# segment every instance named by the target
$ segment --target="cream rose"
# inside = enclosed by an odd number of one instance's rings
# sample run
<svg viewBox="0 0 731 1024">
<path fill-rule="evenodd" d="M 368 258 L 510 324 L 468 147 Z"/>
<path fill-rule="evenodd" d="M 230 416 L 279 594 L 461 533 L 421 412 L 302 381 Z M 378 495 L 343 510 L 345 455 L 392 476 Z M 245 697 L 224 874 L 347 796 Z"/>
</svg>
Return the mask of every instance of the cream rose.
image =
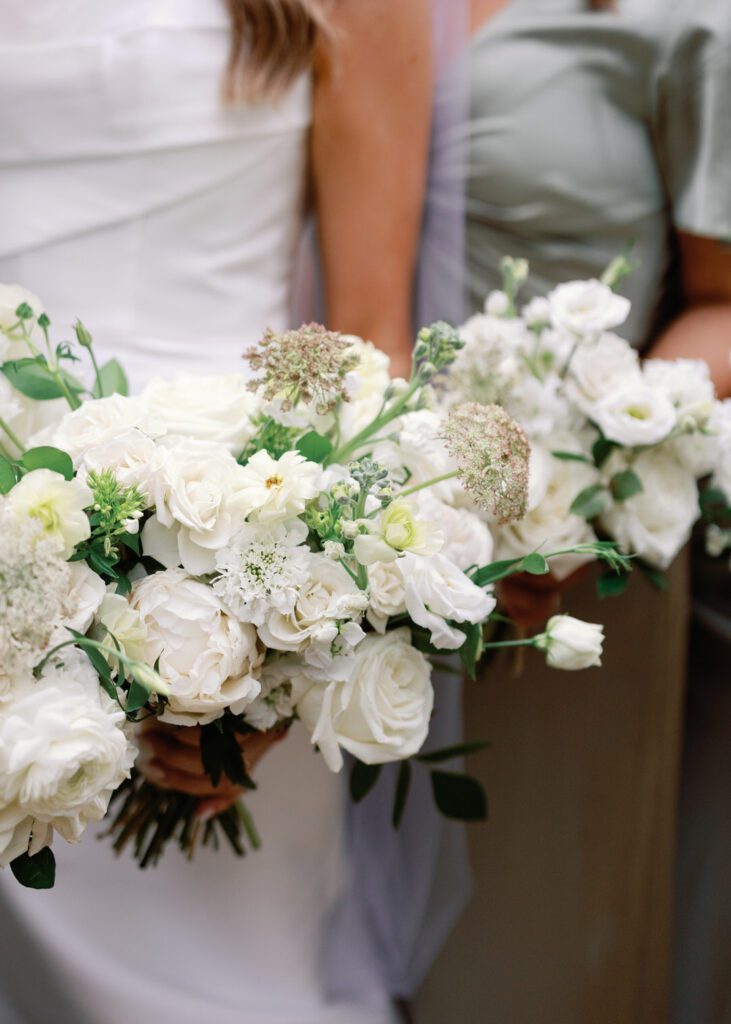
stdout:
<svg viewBox="0 0 731 1024">
<path fill-rule="evenodd" d="M 383 635 L 370 635 L 356 648 L 348 681 L 334 681 L 326 684 L 301 676 L 295 680 L 295 697 L 298 714 L 331 771 L 339 771 L 343 765 L 342 748 L 367 764 L 375 764 L 408 758 L 419 751 L 427 737 L 434 700 L 429 661 L 412 646 L 409 629 L 399 629 Z"/>
<path fill-rule="evenodd" d="M 405 585 L 404 578 L 397 564 L 393 562 L 388 563 L 379 562 L 369 568 L 369 605 L 366 616 L 369 622 L 377 632 L 383 633 L 390 617 L 398 615 L 406 612 L 405 599 Z"/>
<path fill-rule="evenodd" d="M 8 494 L 8 505 L 13 515 L 20 519 L 27 517 L 35 519 L 41 528 L 42 535 L 51 540 L 64 558 L 70 558 L 77 544 L 89 538 L 91 530 L 88 518 L 84 510 L 93 504 L 93 495 L 90 489 L 78 479 L 67 480 L 60 474 L 47 469 L 37 469 L 26 474 Z"/>
<path fill-rule="evenodd" d="M 572 671 L 601 666 L 604 625 L 585 622 L 567 615 L 555 615 L 547 621 L 545 633 L 535 639 L 535 647 L 545 651 L 547 664 L 553 668 Z"/>
</svg>

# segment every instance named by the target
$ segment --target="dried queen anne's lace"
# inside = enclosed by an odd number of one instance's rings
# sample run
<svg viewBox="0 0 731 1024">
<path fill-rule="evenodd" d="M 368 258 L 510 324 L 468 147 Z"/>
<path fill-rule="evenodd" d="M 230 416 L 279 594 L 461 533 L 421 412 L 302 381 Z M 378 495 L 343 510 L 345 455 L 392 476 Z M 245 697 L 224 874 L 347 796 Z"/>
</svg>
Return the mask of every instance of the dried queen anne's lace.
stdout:
<svg viewBox="0 0 731 1024">
<path fill-rule="evenodd" d="M 481 508 L 489 512 L 501 523 L 517 520 L 525 515 L 527 503 L 530 445 L 521 427 L 500 406 L 466 403 L 450 411 L 445 424 L 446 446 L 457 462 L 459 478 L 464 488 Z"/>
<path fill-rule="evenodd" d="M 268 400 L 281 399 L 283 411 L 288 411 L 296 405 L 314 403 L 317 414 L 323 415 L 333 410 L 339 400 L 347 401 L 346 375 L 358 365 L 359 359 L 350 341 L 318 324 L 314 323 L 280 334 L 267 330 L 259 344 L 246 352 L 245 356 L 254 371 L 261 371 L 262 376 L 249 384 L 252 391 L 258 391 L 261 387 L 264 398 Z"/>
</svg>

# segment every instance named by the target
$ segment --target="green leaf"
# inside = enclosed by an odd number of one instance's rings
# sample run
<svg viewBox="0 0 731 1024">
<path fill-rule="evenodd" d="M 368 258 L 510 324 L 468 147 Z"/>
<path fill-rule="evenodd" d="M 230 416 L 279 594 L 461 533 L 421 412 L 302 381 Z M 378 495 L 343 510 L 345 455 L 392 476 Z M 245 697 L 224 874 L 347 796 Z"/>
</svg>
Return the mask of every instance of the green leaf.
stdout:
<svg viewBox="0 0 731 1024">
<path fill-rule="evenodd" d="M 31 357 L 5 362 L 1 368 L 3 373 L 15 389 L 27 397 L 40 401 L 50 400 L 63 397 L 63 392 L 58 383 L 51 374 L 46 362 L 42 357 L 35 358 Z M 71 392 L 80 393 L 84 387 L 73 377 L 61 369 L 60 374 Z"/>
<path fill-rule="evenodd" d="M 443 653 L 442 649 L 436 647 L 431 641 L 431 635 L 429 631 L 421 627 L 411 624 L 412 645 L 423 654 L 438 654 Z"/>
<path fill-rule="evenodd" d="M 636 564 L 651 585 L 656 589 L 662 591 L 667 590 L 668 586 L 667 578 L 665 573 L 646 563 L 638 560 Z"/>
<path fill-rule="evenodd" d="M 116 593 L 122 596 L 126 596 L 131 593 L 132 585 L 128 575 L 120 574 L 117 579 L 116 584 Z"/>
<path fill-rule="evenodd" d="M 570 507 L 570 512 L 589 520 L 596 518 L 604 509 L 607 498 L 607 493 L 604 487 L 599 484 L 595 484 L 583 489 L 577 496 Z"/>
<path fill-rule="evenodd" d="M 148 700 L 150 695 L 149 689 L 141 684 L 137 680 L 133 680 L 130 686 L 125 707 L 126 711 L 130 714 L 139 710 L 144 707 Z"/>
<path fill-rule="evenodd" d="M 616 442 L 610 441 L 601 435 L 592 447 L 592 454 L 595 465 L 599 468 L 603 465 L 613 450 L 617 446 Z"/>
<path fill-rule="evenodd" d="M 392 822 L 394 829 L 398 829 L 401 823 L 406 805 L 411 782 L 412 772 L 411 766 L 409 760 L 405 760 L 400 763 L 397 779 L 392 814 Z"/>
<path fill-rule="evenodd" d="M 483 651 L 483 637 L 482 624 L 461 623 L 456 627 L 466 634 L 466 640 L 459 649 L 459 654 L 461 662 L 470 679 L 476 679 L 476 668 Z"/>
<path fill-rule="evenodd" d="M 0 494 L 6 494 L 13 488 L 16 482 L 16 477 L 15 470 L 12 463 L 5 458 L 4 456 L 0 455 Z"/>
<path fill-rule="evenodd" d="M 364 799 L 376 783 L 383 767 L 379 764 L 370 765 L 360 761 L 356 760 L 353 765 L 350 776 L 350 795 L 354 803 L 357 803 Z"/>
<path fill-rule="evenodd" d="M 537 552 L 533 552 L 522 558 L 521 571 L 534 575 L 543 575 L 548 574 L 550 570 L 548 562 L 544 556 Z"/>
<path fill-rule="evenodd" d="M 118 538 L 120 544 L 124 545 L 140 557 L 141 554 L 141 549 L 139 533 L 135 534 L 124 532 Z"/>
<path fill-rule="evenodd" d="M 27 853 L 22 854 L 11 861 L 10 866 L 13 874 L 19 883 L 26 887 L 34 889 L 51 889 L 55 884 L 56 864 L 53 852 L 48 846 L 32 856 Z"/>
<path fill-rule="evenodd" d="M 111 359 L 99 368 L 99 380 L 95 381 L 92 393 L 95 398 L 107 397 L 115 393 L 125 396 L 129 393 L 128 379 L 122 366 L 116 359 Z M 98 386 L 101 381 L 101 388 Z"/>
<path fill-rule="evenodd" d="M 460 757 L 465 757 L 488 748 L 491 744 L 485 741 L 474 741 L 448 747 L 418 755 L 415 759 L 423 763 L 440 763 Z"/>
<path fill-rule="evenodd" d="M 629 574 L 609 572 L 602 575 L 597 581 L 597 593 L 600 598 L 619 596 L 625 592 L 629 583 Z"/>
<path fill-rule="evenodd" d="M 333 450 L 333 444 L 328 438 L 315 431 L 310 431 L 304 435 L 297 441 L 296 448 L 306 459 L 316 463 L 322 463 Z"/>
<path fill-rule="evenodd" d="M 515 572 L 521 571 L 518 567 L 523 560 L 522 558 L 516 558 L 507 560 L 497 561 L 477 569 L 472 575 L 472 581 L 478 586 L 484 587 L 510 575 Z"/>
<path fill-rule="evenodd" d="M 614 475 L 611 480 L 610 485 L 613 496 L 617 501 L 624 501 L 638 493 L 642 492 L 643 488 L 641 480 L 633 470 L 628 469 Z"/>
<path fill-rule="evenodd" d="M 434 770 L 431 774 L 433 796 L 438 809 L 447 817 L 465 821 L 485 820 L 487 816 L 487 800 L 481 784 L 473 777 L 461 774 Z"/>
<path fill-rule="evenodd" d="M 61 475 L 67 480 L 72 480 L 74 473 L 73 462 L 67 453 L 57 448 L 49 446 L 40 446 L 27 450 L 19 461 L 23 469 L 27 472 L 43 468 L 51 470 Z"/>
<path fill-rule="evenodd" d="M 594 464 L 592 460 L 584 454 L 566 451 L 552 451 L 551 453 L 554 458 L 565 461 L 575 461 L 585 463 L 590 465 Z"/>
</svg>

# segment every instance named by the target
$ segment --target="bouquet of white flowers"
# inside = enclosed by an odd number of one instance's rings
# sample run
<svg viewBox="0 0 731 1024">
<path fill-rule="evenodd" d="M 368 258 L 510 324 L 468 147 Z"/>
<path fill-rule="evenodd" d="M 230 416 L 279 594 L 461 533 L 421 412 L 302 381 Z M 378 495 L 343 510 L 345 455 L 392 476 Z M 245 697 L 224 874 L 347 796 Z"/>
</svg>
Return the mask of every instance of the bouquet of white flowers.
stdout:
<svg viewBox="0 0 731 1024">
<path fill-rule="evenodd" d="M 0 288 L 0 649 L 0 858 L 26 886 L 53 884 L 52 832 L 73 841 L 116 800 L 111 830 L 118 850 L 130 841 L 141 864 L 155 863 L 168 841 L 175 840 L 191 855 L 197 844 L 227 839 L 238 853 L 257 839 L 250 818 L 240 804 L 202 823 L 193 797 L 157 787 L 133 771 L 136 723 L 152 714 L 180 728 L 200 727 L 202 761 L 210 777 L 252 787 L 243 756 L 248 735 L 301 721 L 329 768 L 340 771 L 347 753 L 354 761 L 352 794 L 362 798 L 384 762 L 402 762 L 394 819 L 397 825 L 408 788 L 410 758 L 421 758 L 433 775 L 434 798 L 444 813 L 468 819 L 484 816 L 484 797 L 475 780 L 437 766 L 469 748 L 422 754 L 435 701 L 431 658 L 456 651 L 469 676 L 487 646 L 485 626 L 495 614 L 494 584 L 514 572 L 545 574 L 554 560 L 600 558 L 621 573 L 630 565 L 613 544 L 597 541 L 590 527 L 555 538 L 534 525 L 531 542 L 507 541 L 546 496 L 541 476 L 529 486 L 530 447 L 524 431 L 507 411 L 508 383 L 485 401 L 441 402 L 433 384 L 457 357 L 465 343 L 450 326 L 439 322 L 419 332 L 410 380 L 390 380 L 387 359 L 367 342 L 313 325 L 265 337 L 247 356 L 253 374 L 151 381 L 138 397 L 127 397 L 124 374 L 116 360 L 98 367 L 89 332 L 78 322 L 75 343 L 51 346 L 48 318 L 35 297 L 17 288 Z M 602 627 L 557 615 L 539 635 L 520 641 L 545 651 L 549 664 L 570 670 L 600 664 Z M 557 465 L 592 475 L 587 495 L 614 495 L 642 470 L 613 469 L 606 485 L 584 449 L 562 443 Z M 73 371 L 79 349 L 90 356 L 94 384 L 88 390 Z M 533 357 L 543 368 L 545 343 L 526 326 L 526 340 L 538 339 Z M 643 421 L 651 423 L 674 405 L 657 400 Z M 35 433 L 36 406 L 48 406 L 52 420 Z M 493 560 L 494 536 L 504 557 Z"/>
<path fill-rule="evenodd" d="M 625 321 L 631 304 L 614 290 L 631 266 L 626 256 L 612 262 L 602 280 L 576 281 L 561 285 L 544 298 L 533 299 L 518 312 L 516 299 L 530 269 L 524 260 L 503 260 L 504 287 L 488 296 L 484 314 L 475 315 L 459 329 L 464 345 L 444 382 L 444 399 L 448 405 L 468 401 L 498 403 L 521 425 L 531 444 L 530 484 L 526 516 L 492 527 L 498 557 L 516 557 L 541 549 L 592 544 L 599 536 L 615 541 L 656 584 L 688 540 L 694 523 L 702 516 L 710 525 L 709 544 L 717 554 L 731 543 L 728 506 L 731 501 L 731 403 L 717 402 L 706 362 L 691 360 L 640 360 L 634 349 L 613 331 Z M 593 557 L 589 549 L 554 559 L 550 569 L 559 580 Z M 626 586 L 626 574 L 608 574 L 599 580 L 600 594 L 618 594 Z M 699 484 L 712 476 L 709 488 Z"/>
</svg>

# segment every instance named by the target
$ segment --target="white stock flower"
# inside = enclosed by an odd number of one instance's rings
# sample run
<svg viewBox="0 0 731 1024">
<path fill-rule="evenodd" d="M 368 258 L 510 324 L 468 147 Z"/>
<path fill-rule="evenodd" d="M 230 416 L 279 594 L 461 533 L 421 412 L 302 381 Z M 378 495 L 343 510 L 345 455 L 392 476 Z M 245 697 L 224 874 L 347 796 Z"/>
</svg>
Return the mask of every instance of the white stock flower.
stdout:
<svg viewBox="0 0 731 1024">
<path fill-rule="evenodd" d="M 136 751 L 129 739 L 122 710 L 101 688 L 96 674 L 80 651 L 67 652 L 52 659 L 38 681 L 31 676 L 18 681 L 9 702 L 0 709 L 0 815 L 5 832 L 13 816 L 19 826 L 28 818 L 51 825 L 67 841 L 78 841 L 87 823 L 100 820 L 106 812 L 111 794 L 129 774 Z"/>
<path fill-rule="evenodd" d="M 213 588 L 233 615 L 242 621 L 261 626 L 271 609 L 287 615 L 293 611 L 300 587 L 308 580 L 310 551 L 306 544 L 308 529 L 302 521 L 297 519 L 286 522 L 245 524 L 226 547 L 216 554 L 216 577 L 213 582 Z"/>
<path fill-rule="evenodd" d="M 651 359 L 644 363 L 643 371 L 645 382 L 657 392 L 667 398 L 676 411 L 677 424 L 680 429 L 689 432 L 699 430 L 706 425 L 713 411 L 715 400 L 715 392 L 708 365 L 704 360 L 682 359 L 671 360 Z"/>
<path fill-rule="evenodd" d="M 604 631 L 603 625 L 586 622 L 564 614 L 551 617 L 547 622 L 545 633 L 536 639 L 535 646 L 539 649 L 545 651 L 547 664 L 553 668 L 572 671 L 600 666 L 603 647 Z"/>
<path fill-rule="evenodd" d="M 307 501 L 315 497 L 319 490 L 322 473 L 320 466 L 304 458 L 300 453 L 292 451 L 286 452 L 277 460 L 264 450 L 260 450 L 242 467 L 240 490 L 242 502 L 251 521 L 266 522 L 280 521 L 293 518 L 303 512 Z"/>
<path fill-rule="evenodd" d="M 640 382 L 619 388 L 605 396 L 594 408 L 592 416 L 606 438 L 628 447 L 654 445 L 668 437 L 676 425 L 676 412 L 671 402 L 665 395 L 644 383 Z"/>
<path fill-rule="evenodd" d="M 412 646 L 409 629 L 399 629 L 383 635 L 371 634 L 356 648 L 348 680 L 325 683 L 301 675 L 294 680 L 298 715 L 331 771 L 339 771 L 343 766 L 342 748 L 369 765 L 409 758 L 421 749 L 428 733 L 434 698 L 431 680 L 431 667 L 427 659 Z"/>
<path fill-rule="evenodd" d="M 629 466 L 642 483 L 643 490 L 624 501 L 612 502 L 601 515 L 601 524 L 626 552 L 638 555 L 651 564 L 661 569 L 667 568 L 690 537 L 692 527 L 699 514 L 697 486 L 691 474 L 677 459 L 671 449 L 662 446 L 641 452 L 631 462 L 616 452 L 605 464 L 603 471 L 607 478 Z"/>
<path fill-rule="evenodd" d="M 7 501 L 11 512 L 17 519 L 32 518 L 37 522 L 43 536 L 52 541 L 61 555 L 68 559 L 73 553 L 76 545 L 90 537 L 89 520 L 84 510 L 93 504 L 93 495 L 90 489 L 78 479 L 67 480 L 60 474 L 48 469 L 37 469 L 26 474 L 9 493 Z"/>
<path fill-rule="evenodd" d="M 438 554 L 429 558 L 413 555 L 405 555 L 397 563 L 405 584 L 405 604 L 412 621 L 430 631 L 432 643 L 438 648 L 446 650 L 457 650 L 464 643 L 465 634 L 448 622 L 462 622 L 476 623 L 483 621 L 493 611 L 496 602 L 493 596 L 475 584 L 445 556 Z"/>
<path fill-rule="evenodd" d="M 620 392 L 628 386 L 633 386 L 641 383 L 642 377 L 638 354 L 625 340 L 612 333 L 604 333 L 594 340 L 577 348 L 570 360 L 567 383 L 567 393 L 584 414 L 593 419 L 596 405 L 609 394 Z"/>
<path fill-rule="evenodd" d="M 249 378 L 240 374 L 208 376 L 202 379 L 198 374 L 179 373 L 171 380 L 153 378 L 140 395 L 140 400 L 157 422 L 162 423 L 168 433 L 198 440 L 223 444 L 236 457 L 257 430 L 252 420 L 260 410 L 261 402 L 248 388 Z"/>
<path fill-rule="evenodd" d="M 533 484 L 530 490 L 530 505 L 528 513 L 522 520 L 493 527 L 497 559 L 519 558 L 533 551 L 550 552 L 596 541 L 592 527 L 583 517 L 570 512 L 571 505 L 581 491 L 599 481 L 599 473 L 593 466 L 579 461 L 557 459 L 545 449 L 534 444 L 531 454 L 531 472 Z M 594 556 L 572 554 L 551 558 L 551 571 L 560 581 Z M 553 439 L 552 450 L 575 450 L 573 439 L 560 436 Z"/>
<path fill-rule="evenodd" d="M 574 281 L 559 285 L 548 295 L 551 311 L 551 320 L 554 327 L 561 330 L 566 330 L 581 337 L 595 335 L 612 329 L 623 323 L 629 314 L 631 304 L 628 299 L 614 293 L 609 287 L 598 280 L 592 279 L 585 281 Z"/>
<path fill-rule="evenodd" d="M 227 613 L 220 599 L 209 586 L 192 579 L 183 570 L 166 570 L 140 580 L 133 585 L 130 603 L 139 614 L 147 633 L 147 640 L 138 647 L 145 663 L 153 666 L 159 657 L 159 674 L 170 690 L 162 721 L 182 725 L 206 724 L 220 717 L 227 707 L 235 713 L 241 713 L 259 693 L 258 671 L 263 658 L 254 627 L 237 621 Z"/>
<path fill-rule="evenodd" d="M 160 437 L 165 431 L 164 425 L 149 412 L 139 399 L 115 394 L 104 398 L 84 402 L 78 409 L 67 412 L 61 419 L 51 437 L 50 443 L 68 453 L 77 466 L 89 449 L 115 441 L 127 430 L 134 428 L 151 437 Z"/>
<path fill-rule="evenodd" d="M 435 554 L 442 547 L 443 541 L 442 532 L 438 525 L 426 519 L 421 518 L 414 504 L 404 498 L 398 498 L 383 510 L 369 533 L 356 536 L 354 543 L 354 553 L 361 565 L 369 565 L 379 562 L 391 562 L 406 552 L 425 555 Z"/>
</svg>

